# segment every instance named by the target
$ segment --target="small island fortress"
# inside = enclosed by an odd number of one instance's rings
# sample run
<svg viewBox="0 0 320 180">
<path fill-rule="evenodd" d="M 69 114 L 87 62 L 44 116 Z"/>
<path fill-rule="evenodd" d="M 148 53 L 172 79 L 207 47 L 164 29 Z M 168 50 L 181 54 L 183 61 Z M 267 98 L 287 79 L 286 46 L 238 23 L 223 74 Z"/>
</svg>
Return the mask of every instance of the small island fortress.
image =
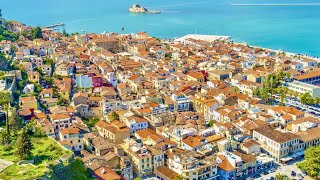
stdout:
<svg viewBox="0 0 320 180">
<path fill-rule="evenodd" d="M 133 4 L 132 7 L 129 8 L 129 11 L 133 13 L 148 13 L 155 14 L 159 14 L 162 12 L 160 11 L 154 10 L 150 10 L 150 11 L 146 9 L 147 8 L 141 6 L 138 4 Z"/>
</svg>

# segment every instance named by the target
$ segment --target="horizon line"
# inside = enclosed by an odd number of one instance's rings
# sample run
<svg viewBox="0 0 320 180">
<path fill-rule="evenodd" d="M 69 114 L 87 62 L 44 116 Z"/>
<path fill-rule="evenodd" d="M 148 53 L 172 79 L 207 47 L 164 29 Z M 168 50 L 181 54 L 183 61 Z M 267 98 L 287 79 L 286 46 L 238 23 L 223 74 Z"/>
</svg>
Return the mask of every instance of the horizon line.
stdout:
<svg viewBox="0 0 320 180">
<path fill-rule="evenodd" d="M 320 6 L 320 3 L 295 3 L 289 4 L 291 3 L 281 4 L 274 3 L 270 4 L 266 3 L 266 4 L 248 3 L 232 3 L 229 5 L 234 6 Z"/>
</svg>

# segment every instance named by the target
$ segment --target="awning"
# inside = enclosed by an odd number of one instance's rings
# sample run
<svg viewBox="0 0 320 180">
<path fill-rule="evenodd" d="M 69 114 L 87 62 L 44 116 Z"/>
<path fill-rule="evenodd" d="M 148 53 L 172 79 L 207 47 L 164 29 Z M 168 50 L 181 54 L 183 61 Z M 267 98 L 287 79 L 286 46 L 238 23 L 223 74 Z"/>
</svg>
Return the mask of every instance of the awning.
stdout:
<svg viewBox="0 0 320 180">
<path fill-rule="evenodd" d="M 300 156 L 305 154 L 305 152 L 303 151 L 301 151 L 294 154 L 298 155 L 296 156 Z"/>
<path fill-rule="evenodd" d="M 289 161 L 293 159 L 292 157 L 289 157 L 285 158 L 281 158 L 280 160 L 284 162 L 285 162 Z"/>
</svg>

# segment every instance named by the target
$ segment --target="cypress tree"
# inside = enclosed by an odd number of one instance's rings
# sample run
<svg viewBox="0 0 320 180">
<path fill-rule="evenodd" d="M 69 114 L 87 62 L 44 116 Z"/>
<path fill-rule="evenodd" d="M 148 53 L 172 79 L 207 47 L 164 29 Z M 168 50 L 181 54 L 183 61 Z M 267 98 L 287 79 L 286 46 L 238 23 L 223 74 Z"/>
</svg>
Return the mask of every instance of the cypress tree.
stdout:
<svg viewBox="0 0 320 180">
<path fill-rule="evenodd" d="M 20 136 L 17 143 L 17 153 L 20 157 L 21 159 L 25 159 L 32 155 L 32 154 L 31 150 L 33 149 L 33 145 L 31 141 L 30 137 L 27 132 L 25 128 L 23 128 Z"/>
</svg>

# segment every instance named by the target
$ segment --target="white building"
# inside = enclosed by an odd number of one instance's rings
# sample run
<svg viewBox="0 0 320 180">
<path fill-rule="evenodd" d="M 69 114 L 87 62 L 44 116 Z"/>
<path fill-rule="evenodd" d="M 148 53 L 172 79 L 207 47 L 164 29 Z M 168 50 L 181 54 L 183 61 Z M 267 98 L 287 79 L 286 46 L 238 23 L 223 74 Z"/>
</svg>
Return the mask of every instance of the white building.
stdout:
<svg viewBox="0 0 320 180">
<path fill-rule="evenodd" d="M 66 148 L 73 151 L 80 151 L 84 149 L 83 141 L 82 138 L 82 134 L 81 134 L 79 129 L 77 128 L 65 128 L 59 132 L 59 136 L 60 140 L 59 143 Z"/>
<path fill-rule="evenodd" d="M 294 81 L 292 82 L 288 82 L 284 83 L 284 86 L 288 87 L 288 89 L 296 92 L 302 94 L 306 93 L 310 93 L 310 94 L 313 98 L 318 97 L 320 97 L 320 87 L 311 84 L 298 81 Z"/>
<path fill-rule="evenodd" d="M 121 107 L 121 101 L 112 99 L 107 99 L 105 98 L 102 104 L 103 114 L 103 116 L 105 116 L 110 112 L 117 110 Z"/>
</svg>

